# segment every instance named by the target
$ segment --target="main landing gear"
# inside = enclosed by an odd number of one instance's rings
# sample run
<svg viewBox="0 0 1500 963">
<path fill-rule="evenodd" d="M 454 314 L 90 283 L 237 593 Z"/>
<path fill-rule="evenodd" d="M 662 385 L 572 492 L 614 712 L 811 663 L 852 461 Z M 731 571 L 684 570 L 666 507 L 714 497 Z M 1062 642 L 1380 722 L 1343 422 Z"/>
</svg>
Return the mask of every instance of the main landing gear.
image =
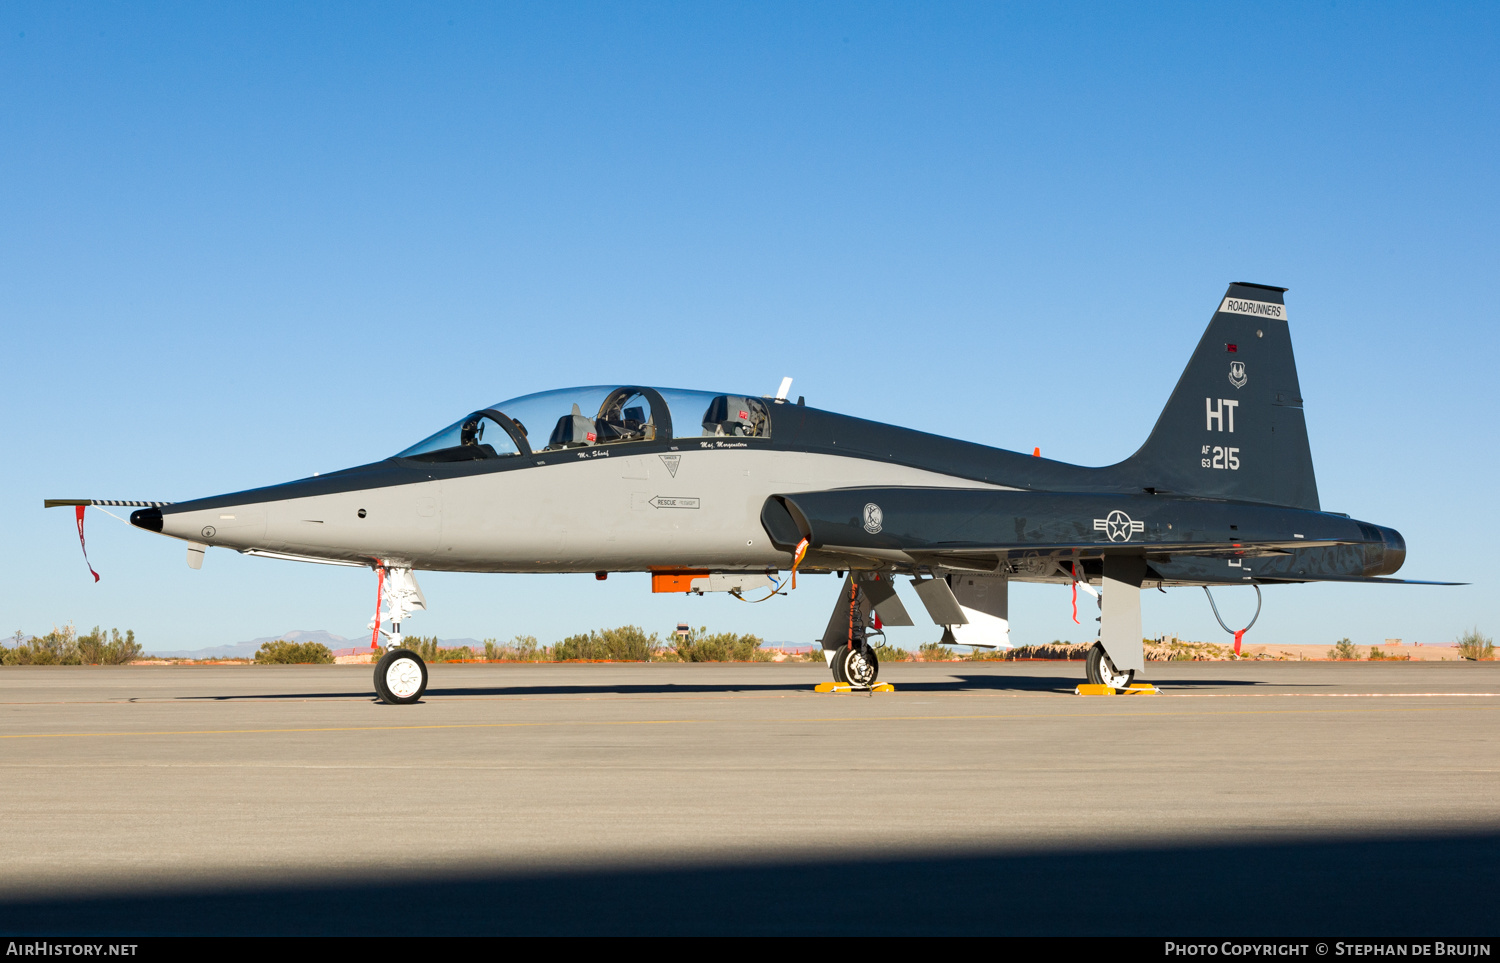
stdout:
<svg viewBox="0 0 1500 963">
<path fill-rule="evenodd" d="M 1089 651 L 1086 658 L 1086 675 L 1088 683 L 1106 685 L 1114 688 L 1121 689 L 1129 687 L 1135 676 L 1134 669 L 1122 672 L 1118 670 L 1101 643 L 1096 641 Z"/>
<path fill-rule="evenodd" d="M 368 627 L 372 629 L 372 647 L 381 635 L 385 635 L 391 648 L 379 661 L 375 669 L 374 680 L 376 692 L 381 701 L 394 706 L 417 703 L 425 691 L 428 681 L 428 672 L 424 662 L 418 654 L 401 646 L 403 639 L 401 624 L 413 611 L 426 609 L 425 600 L 410 568 L 377 566 L 379 584 L 376 615 Z M 389 632 L 381 627 L 384 620 L 392 623 Z M 387 606 L 383 616 L 379 607 Z"/>
<path fill-rule="evenodd" d="M 835 682 L 861 689 L 870 689 L 875 686 L 879 672 L 879 663 L 875 648 L 869 643 L 867 626 L 872 608 L 851 576 L 845 583 L 845 591 L 836 605 L 823 639 L 824 650 Z"/>
</svg>

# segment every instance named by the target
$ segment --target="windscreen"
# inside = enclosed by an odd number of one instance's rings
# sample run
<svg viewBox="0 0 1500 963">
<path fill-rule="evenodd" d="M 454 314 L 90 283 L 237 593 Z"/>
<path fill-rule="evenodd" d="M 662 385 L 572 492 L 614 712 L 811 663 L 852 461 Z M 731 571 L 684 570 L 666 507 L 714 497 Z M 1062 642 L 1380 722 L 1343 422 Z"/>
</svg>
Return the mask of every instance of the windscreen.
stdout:
<svg viewBox="0 0 1500 963">
<path fill-rule="evenodd" d="M 688 389 L 633 389 L 621 386 L 599 385 L 552 390 L 518 397 L 490 406 L 513 420 L 533 451 L 659 440 L 671 438 L 720 437 L 768 437 L 770 432 L 768 405 L 758 397 Z M 497 455 L 517 452 L 502 426 L 482 418 L 483 438 L 465 440 L 464 427 L 472 416 L 449 426 L 397 454 L 397 458 L 431 458 L 439 452 L 455 452 L 467 446 L 491 445 Z"/>
</svg>

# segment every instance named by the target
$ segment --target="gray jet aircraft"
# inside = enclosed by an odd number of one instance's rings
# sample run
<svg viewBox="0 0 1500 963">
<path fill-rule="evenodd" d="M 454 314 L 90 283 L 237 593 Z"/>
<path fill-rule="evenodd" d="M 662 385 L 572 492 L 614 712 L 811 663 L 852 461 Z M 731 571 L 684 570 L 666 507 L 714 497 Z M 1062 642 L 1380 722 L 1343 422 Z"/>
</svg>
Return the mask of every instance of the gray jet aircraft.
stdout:
<svg viewBox="0 0 1500 963">
<path fill-rule="evenodd" d="M 426 605 L 414 571 L 650 573 L 653 592 L 785 593 L 800 574 L 837 573 L 844 578 L 821 642 L 835 680 L 863 688 L 875 684 L 880 665 L 869 638 L 884 625 L 913 625 L 892 581 L 907 577 L 926 611 L 951 643 L 992 647 L 1009 645 L 1008 585 L 1012 580 L 1081 586 L 1099 599 L 1100 634 L 1085 665 L 1089 682 L 1123 687 L 1145 669 L 1140 602 L 1141 589 L 1310 582 L 1386 582 L 1403 564 L 1406 546 L 1398 531 L 1320 509 L 1282 288 L 1231 283 L 1145 445 L 1121 463 L 1094 469 L 824 411 L 787 398 L 788 378 L 775 398 L 633 385 L 583 387 L 528 395 L 474 411 L 418 443 L 379 462 L 269 487 L 176 503 L 48 499 L 47 504 L 79 506 L 92 504 L 136 506 L 133 525 L 187 542 L 188 564 L 198 569 L 209 546 L 269 557 L 374 568 L 383 605 L 370 628 L 390 646 L 374 671 L 377 694 L 389 704 L 415 703 L 427 686 L 427 666 L 401 643 L 404 620 Z"/>
</svg>

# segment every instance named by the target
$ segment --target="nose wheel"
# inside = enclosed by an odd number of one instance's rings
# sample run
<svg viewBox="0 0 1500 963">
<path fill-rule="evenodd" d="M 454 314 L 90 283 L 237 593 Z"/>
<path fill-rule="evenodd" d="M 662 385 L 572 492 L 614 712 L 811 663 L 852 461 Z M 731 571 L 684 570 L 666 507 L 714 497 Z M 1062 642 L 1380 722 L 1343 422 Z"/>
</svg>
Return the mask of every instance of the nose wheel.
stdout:
<svg viewBox="0 0 1500 963">
<path fill-rule="evenodd" d="M 396 705 L 412 704 L 419 701 L 427 686 L 428 674 L 424 661 L 414 651 L 397 648 L 385 654 L 376 666 L 374 676 L 375 688 L 380 699 L 387 704 Z"/>
</svg>

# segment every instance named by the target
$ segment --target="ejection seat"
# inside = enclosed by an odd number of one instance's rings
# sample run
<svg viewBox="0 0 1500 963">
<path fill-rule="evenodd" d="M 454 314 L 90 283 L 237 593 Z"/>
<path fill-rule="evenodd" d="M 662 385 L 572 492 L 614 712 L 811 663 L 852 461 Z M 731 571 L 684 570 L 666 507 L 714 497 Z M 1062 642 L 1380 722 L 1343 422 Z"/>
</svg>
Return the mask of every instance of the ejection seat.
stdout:
<svg viewBox="0 0 1500 963">
<path fill-rule="evenodd" d="M 721 395 L 713 399 L 705 412 L 702 423 L 706 434 L 713 435 L 748 437 L 762 437 L 767 416 L 765 409 L 760 401 L 742 396 Z"/>
<path fill-rule="evenodd" d="M 551 434 L 546 450 L 554 450 L 572 447 L 592 446 L 599 441 L 598 430 L 594 420 L 584 415 L 578 404 L 574 402 L 571 414 L 562 416 L 558 421 Z"/>
</svg>

